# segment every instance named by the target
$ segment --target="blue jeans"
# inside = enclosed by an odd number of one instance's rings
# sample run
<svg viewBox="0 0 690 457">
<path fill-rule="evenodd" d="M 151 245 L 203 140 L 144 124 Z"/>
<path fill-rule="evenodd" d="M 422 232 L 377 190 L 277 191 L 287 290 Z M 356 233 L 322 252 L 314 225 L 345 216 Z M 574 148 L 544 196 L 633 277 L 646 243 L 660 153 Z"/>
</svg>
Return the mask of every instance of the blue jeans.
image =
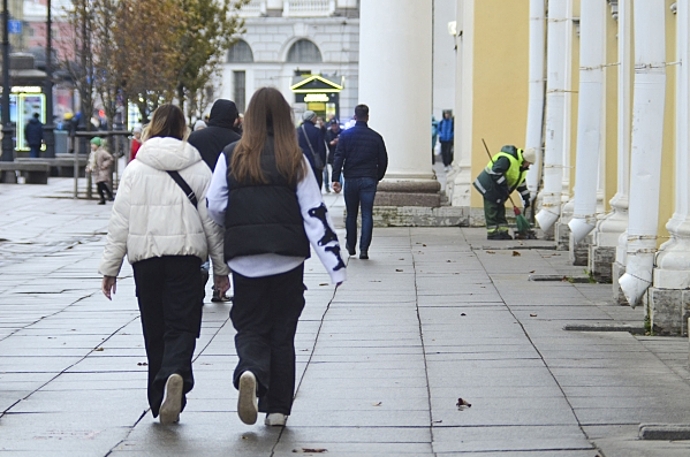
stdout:
<svg viewBox="0 0 690 457">
<path fill-rule="evenodd" d="M 40 144 L 38 145 L 30 145 L 30 158 L 39 158 L 40 156 L 40 149 L 41 145 Z"/>
<path fill-rule="evenodd" d="M 362 230 L 360 242 L 360 252 L 367 252 L 371 243 L 373 228 L 373 209 L 377 186 L 377 179 L 366 177 L 360 178 L 348 178 L 345 180 L 344 195 L 347 213 L 346 222 L 346 238 L 347 246 L 352 249 L 356 248 L 357 232 L 357 220 L 359 208 L 361 204 L 362 216 Z"/>
</svg>

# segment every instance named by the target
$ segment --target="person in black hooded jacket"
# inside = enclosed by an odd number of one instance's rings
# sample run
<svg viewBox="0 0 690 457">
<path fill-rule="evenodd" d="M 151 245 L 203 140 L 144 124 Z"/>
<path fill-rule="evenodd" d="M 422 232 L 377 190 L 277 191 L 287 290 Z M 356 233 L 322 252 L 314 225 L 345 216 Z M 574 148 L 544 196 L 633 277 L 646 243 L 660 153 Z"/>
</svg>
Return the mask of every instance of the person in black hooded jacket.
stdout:
<svg viewBox="0 0 690 457">
<path fill-rule="evenodd" d="M 213 172 L 220 155 L 225 147 L 237 141 L 241 138 L 239 127 L 239 115 L 236 105 L 232 100 L 219 99 L 214 102 L 207 123 L 207 127 L 193 132 L 189 135 L 188 143 L 196 148 L 204 161 Z M 223 294 L 214 287 L 211 301 L 218 303 L 229 302 L 232 298 Z M 204 287 L 208 279 L 210 266 L 207 260 L 202 266 L 202 279 Z"/>
<path fill-rule="evenodd" d="M 206 128 L 191 133 L 188 139 L 189 144 L 193 146 L 199 151 L 204 162 L 213 170 L 220 154 L 226 146 L 240 139 L 241 136 L 237 127 L 239 117 L 237 107 L 233 101 L 224 99 L 218 99 L 213 104 L 207 124 Z"/>
</svg>

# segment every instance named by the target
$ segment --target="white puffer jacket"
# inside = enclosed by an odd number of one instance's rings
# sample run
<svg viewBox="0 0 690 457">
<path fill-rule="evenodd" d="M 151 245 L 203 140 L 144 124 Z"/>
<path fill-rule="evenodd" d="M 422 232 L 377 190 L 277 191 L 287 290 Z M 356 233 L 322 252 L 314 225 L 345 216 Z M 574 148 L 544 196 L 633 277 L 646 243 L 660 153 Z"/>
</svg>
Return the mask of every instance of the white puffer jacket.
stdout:
<svg viewBox="0 0 690 457">
<path fill-rule="evenodd" d="M 229 275 L 229 269 L 223 259 L 223 229 L 209 218 L 206 206 L 206 193 L 210 184 L 212 173 L 203 161 L 197 149 L 185 142 L 170 137 L 164 138 L 155 137 L 145 141 L 139 150 L 136 159 L 129 163 L 122 176 L 110 218 L 106 245 L 99 270 L 102 275 L 117 276 L 121 268 L 124 256 L 132 263 L 154 257 L 181 255 L 193 255 L 205 260 L 210 253 L 215 275 Z M 194 207 L 184 192 L 167 172 L 177 170 L 194 192 L 199 202 L 198 209 Z"/>
</svg>

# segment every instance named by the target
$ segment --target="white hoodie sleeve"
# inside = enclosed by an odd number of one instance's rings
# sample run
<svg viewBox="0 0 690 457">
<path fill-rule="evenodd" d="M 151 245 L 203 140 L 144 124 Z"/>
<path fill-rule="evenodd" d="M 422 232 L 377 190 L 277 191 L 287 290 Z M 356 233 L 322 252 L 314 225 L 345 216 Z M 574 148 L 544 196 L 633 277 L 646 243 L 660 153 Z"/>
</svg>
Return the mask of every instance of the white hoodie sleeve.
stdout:
<svg viewBox="0 0 690 457">
<path fill-rule="evenodd" d="M 224 152 L 221 153 L 214 169 L 211 183 L 206 196 L 206 202 L 209 215 L 214 222 L 222 227 L 224 226 L 225 218 L 225 213 L 227 208 L 228 198 L 228 191 L 226 173 L 227 175 L 227 166 Z"/>
<path fill-rule="evenodd" d="M 307 172 L 304 177 L 297 185 L 297 196 L 304 223 L 305 232 L 313 248 L 329 274 L 333 284 L 341 283 L 346 280 L 346 266 L 340 254 L 341 249 L 329 215 L 313 172 L 306 158 L 303 158 L 304 167 Z"/>
<path fill-rule="evenodd" d="M 107 239 L 99 269 L 99 273 L 105 276 L 111 276 L 116 277 L 119 273 L 125 256 L 127 252 L 127 242 L 129 231 L 131 182 L 133 170 L 137 167 L 134 166 L 126 168 L 122 175 L 111 213 L 108 226 Z"/>
</svg>

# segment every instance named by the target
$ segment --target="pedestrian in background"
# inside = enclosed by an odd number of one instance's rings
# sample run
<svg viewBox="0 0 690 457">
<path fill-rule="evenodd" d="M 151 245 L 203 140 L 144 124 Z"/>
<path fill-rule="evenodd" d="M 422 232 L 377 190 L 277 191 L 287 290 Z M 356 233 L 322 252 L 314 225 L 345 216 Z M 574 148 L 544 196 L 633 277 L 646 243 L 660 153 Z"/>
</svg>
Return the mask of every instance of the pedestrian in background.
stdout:
<svg viewBox="0 0 690 457">
<path fill-rule="evenodd" d="M 345 280 L 345 265 L 340 255 L 340 247 L 312 169 L 296 140 L 291 108 L 280 92 L 273 88 L 261 88 L 252 97 L 245 115 L 243 137 L 219 158 L 208 195 L 209 211 L 214 220 L 225 227 L 225 259 L 233 274 L 234 300 L 230 315 L 236 331 L 235 344 L 239 360 L 233 376 L 234 386 L 239 390 L 238 415 L 245 424 L 256 423 L 259 410 L 266 413 L 265 424 L 271 426 L 284 426 L 291 411 L 295 386 L 295 354 L 294 341 L 297 324 L 304 306 L 304 262 L 310 255 L 310 244 L 329 273 L 332 282 L 338 284 Z"/>
<path fill-rule="evenodd" d="M 445 171 L 449 171 L 454 158 L 453 155 L 454 129 L 454 120 L 452 116 L 452 110 L 443 110 L 443 119 L 440 121 L 438 129 L 438 139 L 441 145 L 441 153 Z"/>
<path fill-rule="evenodd" d="M 438 133 L 438 129 L 439 123 L 433 115 L 432 116 L 431 128 L 432 140 L 431 144 L 432 156 L 432 165 L 435 164 L 435 157 L 436 153 L 435 149 L 437 141 Z"/>
<path fill-rule="evenodd" d="M 139 149 L 142 143 L 141 139 L 142 131 L 142 126 L 134 126 L 132 133 L 133 137 L 132 137 L 130 149 L 130 161 L 134 160 Z"/>
<path fill-rule="evenodd" d="M 200 331 L 202 314 L 201 263 L 210 254 L 213 264 L 215 287 L 223 292 L 229 287 L 228 268 L 223 259 L 223 230 L 208 217 L 205 198 L 212 174 L 195 148 L 184 141 L 187 131 L 184 115 L 178 106 L 167 104 L 156 109 L 144 134 L 145 139 L 134 161 L 124 171 L 109 223 L 107 240 L 99 271 L 103 275 L 102 291 L 109 300 L 116 291 L 116 282 L 125 254 L 132 265 L 148 363 L 147 398 L 154 418 L 160 416 L 161 425 L 177 422 L 186 402 L 186 394 L 193 388 L 192 357 Z"/>
<path fill-rule="evenodd" d="M 320 190 L 323 183 L 323 169 L 326 163 L 326 146 L 323 132 L 320 127 L 316 125 L 317 117 L 313 111 L 307 110 L 302 115 L 303 122 L 297 130 L 297 134 L 299 145 L 305 155 L 308 159 L 316 179 Z"/>
<path fill-rule="evenodd" d="M 193 131 L 189 137 L 189 143 L 196 148 L 209 168 L 213 170 L 220 155 L 225 147 L 240 139 L 241 135 L 239 116 L 236 105 L 233 101 L 225 99 L 218 99 L 213 104 L 208 119 L 205 123 L 206 127 Z M 226 295 L 213 288 L 211 301 L 217 303 L 223 303 L 231 301 L 232 297 Z M 204 288 L 209 277 L 210 265 L 206 260 L 202 265 L 202 283 Z"/>
<path fill-rule="evenodd" d="M 39 113 L 34 113 L 32 117 L 26 125 L 24 129 L 25 139 L 30 149 L 30 158 L 38 158 L 40 155 L 40 149 L 44 140 L 44 126 L 39 119 Z"/>
<path fill-rule="evenodd" d="M 112 176 L 114 164 L 114 158 L 110 152 L 106 150 L 100 137 L 95 137 L 90 140 L 91 152 L 88 162 L 88 170 L 91 174 L 93 182 L 97 184 L 97 189 L 100 199 L 98 205 L 105 205 L 107 200 L 114 201 L 112 190 Z"/>
<path fill-rule="evenodd" d="M 368 251 L 372 240 L 373 228 L 373 207 L 378 183 L 385 175 L 388 163 L 388 157 L 384 141 L 380 134 L 368 127 L 369 109 L 367 105 L 360 104 L 355 109 L 356 124 L 351 128 L 341 133 L 336 150 L 333 168 L 332 187 L 338 194 L 341 190 L 341 171 L 345 178 L 344 195 L 347 213 L 346 222 L 346 246 L 350 256 L 354 256 L 357 238 L 357 219 L 360 206 L 362 214 L 362 229 L 360 241 L 360 259 L 369 259 Z"/>
<path fill-rule="evenodd" d="M 334 118 L 332 118 L 329 124 L 329 128 L 326 133 L 325 139 L 328 151 L 327 156 L 327 162 L 324 173 L 324 182 L 326 185 L 326 190 L 330 191 L 328 183 L 330 182 L 328 168 L 332 168 L 330 173 L 332 176 L 332 169 L 334 160 L 335 152 L 342 130 L 338 121 Z"/>
</svg>

